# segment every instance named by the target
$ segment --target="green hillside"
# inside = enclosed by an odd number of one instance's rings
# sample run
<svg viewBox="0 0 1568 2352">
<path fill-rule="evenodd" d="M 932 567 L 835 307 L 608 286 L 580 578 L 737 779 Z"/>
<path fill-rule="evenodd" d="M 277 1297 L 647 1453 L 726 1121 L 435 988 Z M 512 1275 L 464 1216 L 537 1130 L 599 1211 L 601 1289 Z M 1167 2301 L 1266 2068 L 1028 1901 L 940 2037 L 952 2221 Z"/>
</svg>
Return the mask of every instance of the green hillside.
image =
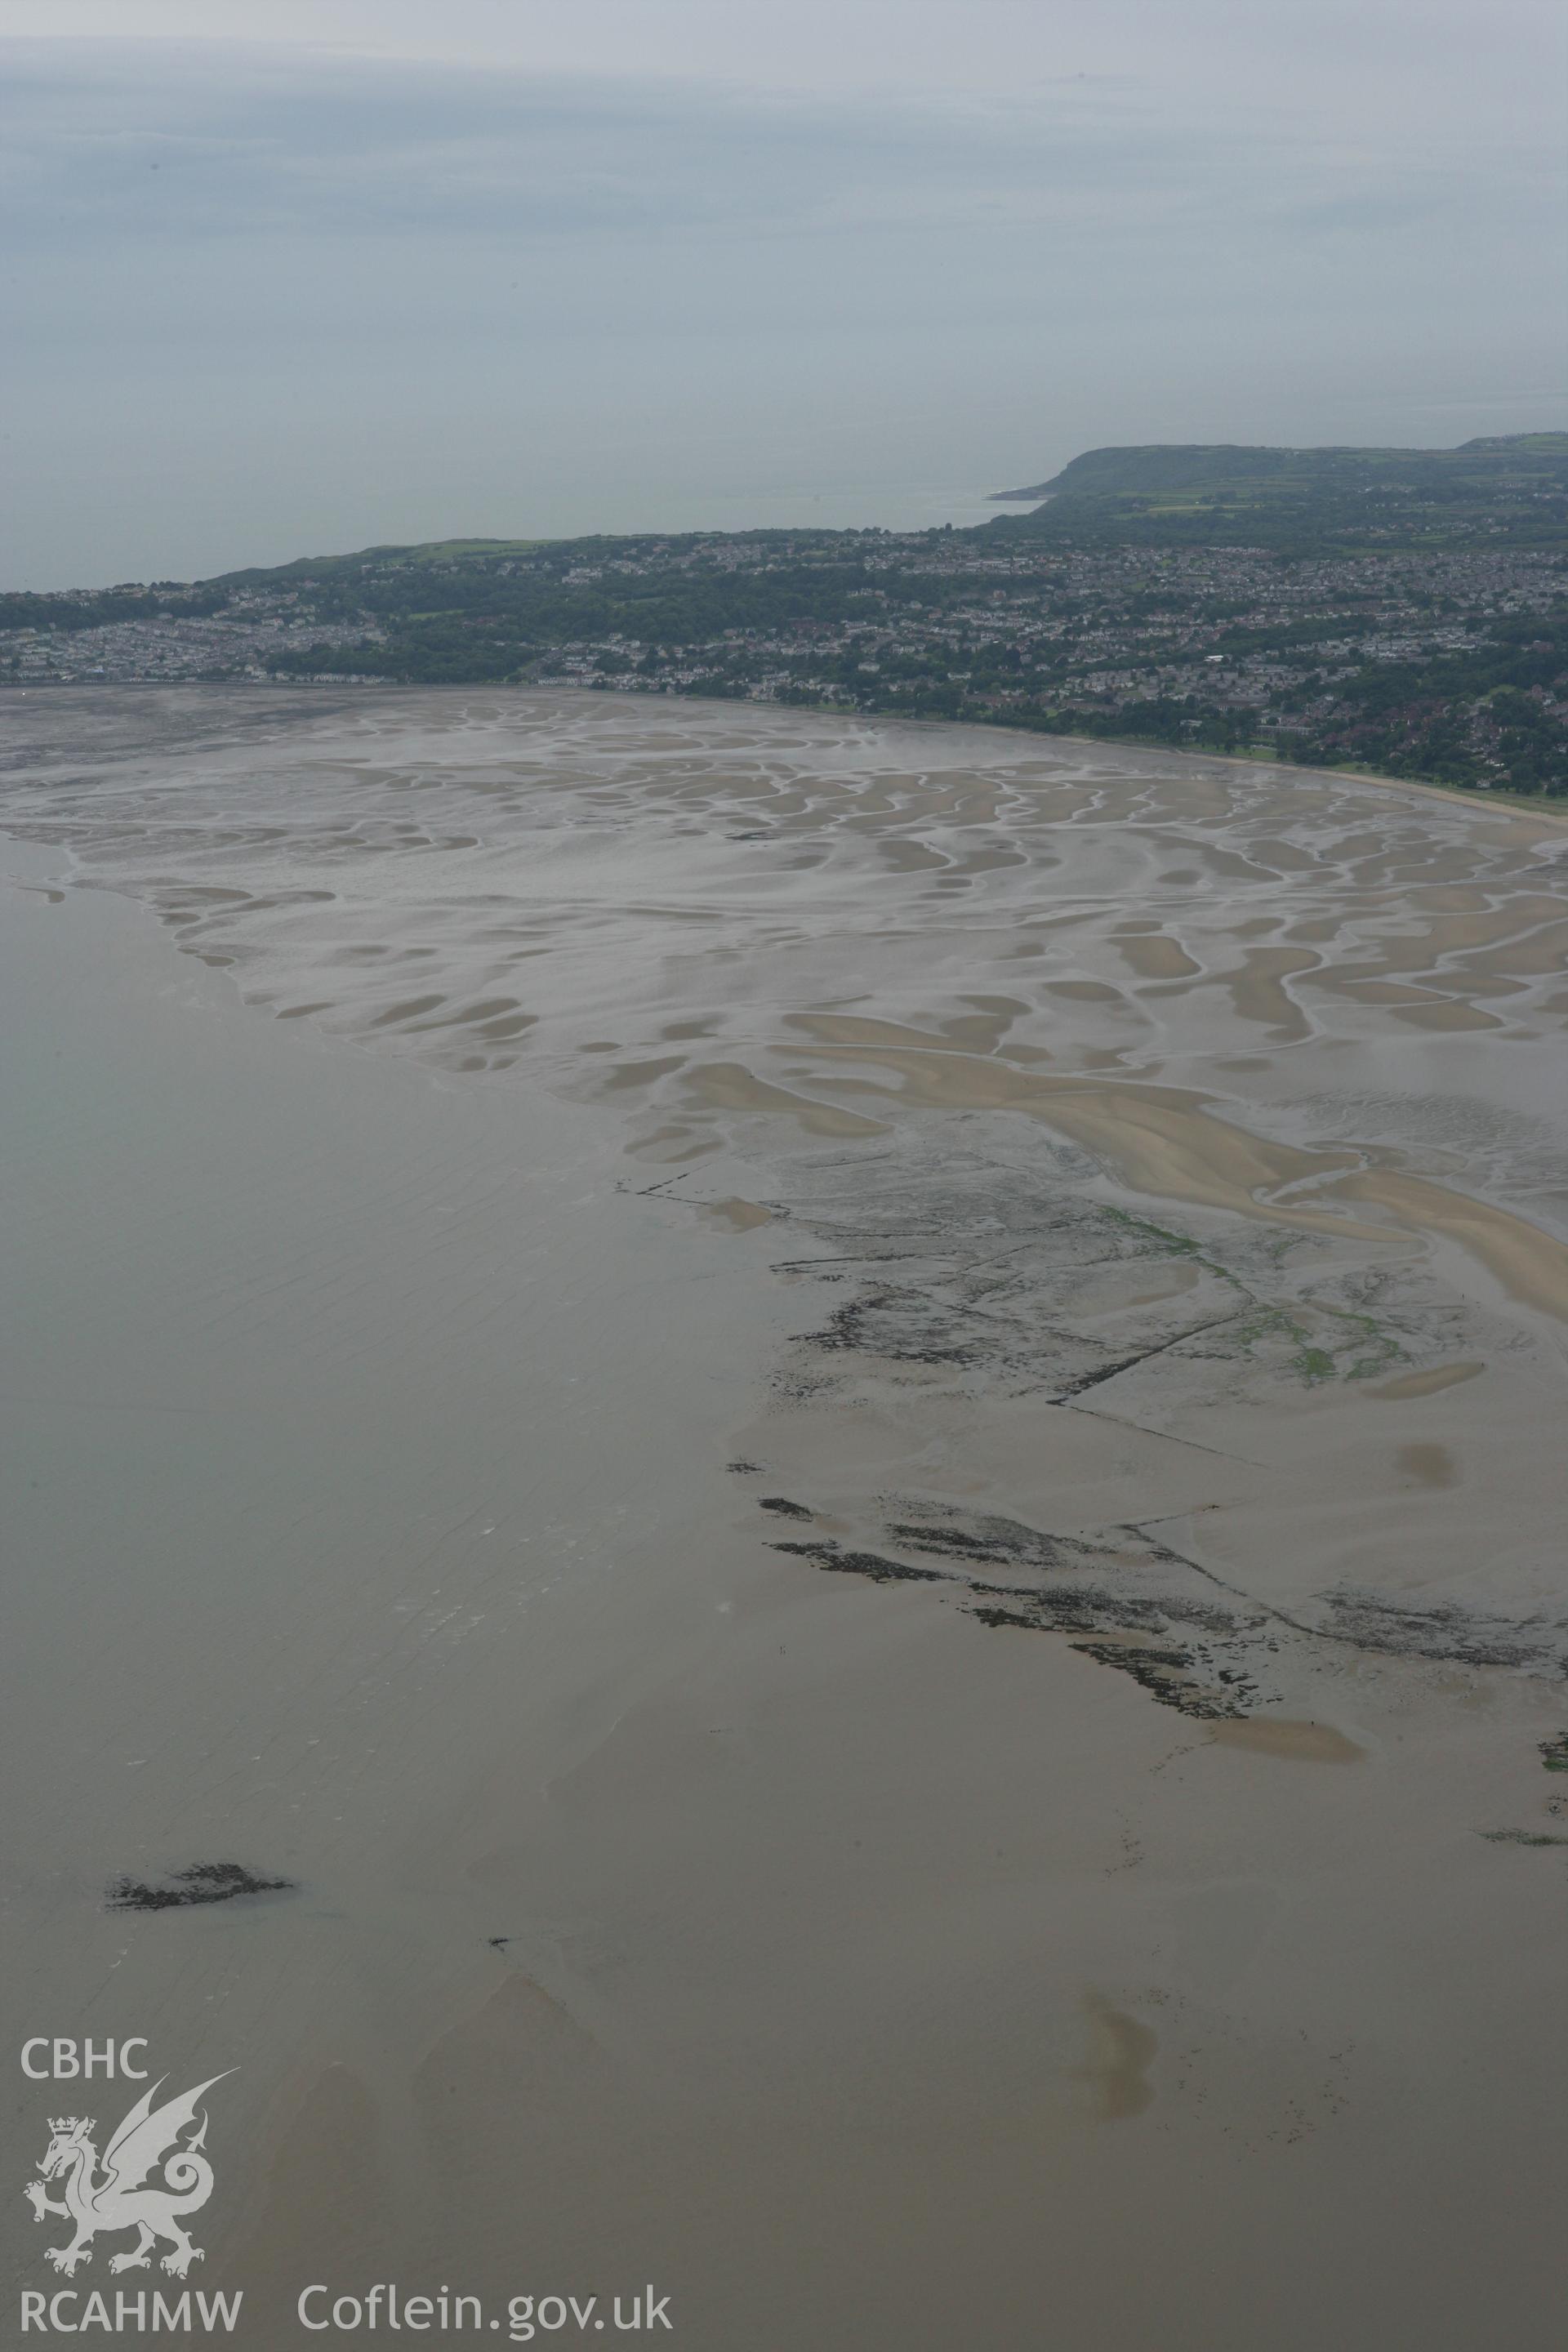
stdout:
<svg viewBox="0 0 1568 2352">
<path fill-rule="evenodd" d="M 1150 545 L 1253 544 L 1290 550 L 1407 547 L 1453 548 L 1481 541 L 1528 547 L 1568 546 L 1568 432 L 1475 439 L 1453 449 L 1327 447 L 1304 449 L 1224 445 L 1157 445 L 1098 449 L 1079 456 L 1050 480 L 997 495 L 998 502 L 1043 502 L 1012 525 L 1060 541 Z"/>
<path fill-rule="evenodd" d="M 247 568 L 222 575 L 214 582 L 201 584 L 227 588 L 280 584 L 289 581 L 356 577 L 373 569 L 378 572 L 406 569 L 416 570 L 461 559 L 497 560 L 527 554 L 547 542 L 533 540 L 468 538 L 429 542 L 377 545 L 344 554 L 295 559 L 280 566 Z"/>
</svg>

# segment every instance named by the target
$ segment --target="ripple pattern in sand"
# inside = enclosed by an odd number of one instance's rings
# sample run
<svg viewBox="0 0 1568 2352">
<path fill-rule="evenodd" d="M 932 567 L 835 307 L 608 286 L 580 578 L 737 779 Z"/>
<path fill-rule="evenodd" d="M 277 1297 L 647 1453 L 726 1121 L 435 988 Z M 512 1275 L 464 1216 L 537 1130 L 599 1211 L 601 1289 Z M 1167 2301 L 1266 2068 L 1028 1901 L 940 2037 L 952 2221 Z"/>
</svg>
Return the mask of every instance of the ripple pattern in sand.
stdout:
<svg viewBox="0 0 1568 2352">
<path fill-rule="evenodd" d="M 524 1066 L 626 1115 L 632 1149 L 656 1164 L 687 1165 L 764 1128 L 852 1140 L 920 1114 L 1009 1111 L 1044 1121 L 1092 1153 L 1113 1181 L 1151 1195 L 1399 1250 L 1401 1233 L 1457 1250 L 1510 1296 L 1568 1315 L 1568 1255 L 1557 1234 L 1561 1026 L 1568 1003 L 1568 834 L 1539 819 L 1331 776 L 1004 734 L 594 695 L 456 692 L 337 697 L 263 690 L 192 689 L 133 698 L 74 693 L 36 702 L 7 798 L 16 827 L 70 844 L 89 877 L 144 897 L 184 949 L 233 970 L 255 1007 L 480 1079 Z"/>
</svg>

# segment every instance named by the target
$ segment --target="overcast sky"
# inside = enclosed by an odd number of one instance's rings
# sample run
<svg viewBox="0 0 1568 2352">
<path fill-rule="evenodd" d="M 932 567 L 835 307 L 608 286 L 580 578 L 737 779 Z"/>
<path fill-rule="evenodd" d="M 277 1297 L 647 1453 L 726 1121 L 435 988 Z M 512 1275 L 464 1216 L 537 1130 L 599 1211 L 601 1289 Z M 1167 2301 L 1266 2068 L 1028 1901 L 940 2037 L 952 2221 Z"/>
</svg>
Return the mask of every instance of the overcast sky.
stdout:
<svg viewBox="0 0 1568 2352">
<path fill-rule="evenodd" d="M 1565 425 L 1563 150 L 1568 16 L 1554 0 L 0 0 L 0 178 L 10 380 L 4 411 L 5 586 L 185 576 L 389 541 L 796 521 L 903 523 L 971 515 L 986 491 L 1039 478 L 1089 446 L 1167 439 L 1452 443 L 1475 434 Z"/>
</svg>

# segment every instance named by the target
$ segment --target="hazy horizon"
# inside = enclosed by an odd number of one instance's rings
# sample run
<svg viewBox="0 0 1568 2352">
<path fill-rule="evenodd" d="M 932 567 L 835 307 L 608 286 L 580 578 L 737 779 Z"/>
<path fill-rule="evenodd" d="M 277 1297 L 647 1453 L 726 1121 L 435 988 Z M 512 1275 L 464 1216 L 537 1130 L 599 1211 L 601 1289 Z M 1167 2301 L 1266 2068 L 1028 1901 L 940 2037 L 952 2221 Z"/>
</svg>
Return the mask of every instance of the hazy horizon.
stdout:
<svg viewBox="0 0 1568 2352">
<path fill-rule="evenodd" d="M 786 29 L 689 0 L 659 10 L 454 4 L 435 37 L 422 7 L 12 0 L 5 47 L 13 361 L 4 586 L 44 588 L 192 576 L 377 544 L 484 536 L 979 520 L 987 494 L 1042 478 L 1089 446 L 1168 440 L 1437 446 L 1563 423 L 1562 306 L 1551 299 L 1563 178 L 1553 117 L 1562 31 L 1534 0 L 1509 0 L 1485 34 L 1465 12 L 1389 1 L 1275 27 L 1214 0 L 1175 27 L 1143 0 L 1070 19 L 1019 6 L 794 8 Z"/>
</svg>

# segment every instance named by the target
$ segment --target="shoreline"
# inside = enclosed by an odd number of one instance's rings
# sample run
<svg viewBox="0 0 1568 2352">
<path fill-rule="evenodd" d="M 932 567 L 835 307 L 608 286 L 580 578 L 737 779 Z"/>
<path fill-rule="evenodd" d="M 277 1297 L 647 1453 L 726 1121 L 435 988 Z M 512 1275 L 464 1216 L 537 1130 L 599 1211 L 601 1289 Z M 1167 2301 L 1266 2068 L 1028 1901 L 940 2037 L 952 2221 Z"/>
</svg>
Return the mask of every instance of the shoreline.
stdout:
<svg viewBox="0 0 1568 2352">
<path fill-rule="evenodd" d="M 1208 761 L 1302 777 L 1321 776 L 1415 793 L 1484 811 L 1506 810 L 1568 829 L 1568 806 L 1555 807 L 1552 796 L 1521 794 L 1503 790 L 1484 795 L 1476 788 L 1394 776 L 1371 768 L 1319 766 L 1279 760 L 1266 753 L 1229 753 L 1168 744 L 1138 735 L 1096 736 L 1011 724 L 994 718 L 950 718 L 816 702 L 791 703 L 721 695 L 644 693 L 640 690 L 515 678 L 458 682 L 410 680 L 346 674 L 341 677 L 289 677 L 269 675 L 264 677 L 184 677 L 121 680 L 75 678 L 22 687 L 0 680 L 0 691 L 21 696 L 58 691 L 237 690 L 269 688 L 289 691 L 373 689 L 386 693 L 522 692 L 618 696 L 622 699 L 661 707 L 689 702 L 725 708 L 809 712 L 825 717 L 877 720 L 917 728 L 963 728 L 1095 748 L 1152 751 L 1184 761 Z"/>
<path fill-rule="evenodd" d="M 821 715 L 886 719 L 900 725 L 985 729 L 1008 737 L 1026 736 L 1044 742 L 1069 742 L 1089 747 L 1153 751 L 1182 760 L 1208 761 L 1291 776 L 1326 776 L 1396 790 L 1407 790 L 1485 811 L 1504 807 L 1522 815 L 1538 814 L 1552 824 L 1568 828 L 1568 807 L 1556 810 L 1546 795 L 1535 796 L 1503 792 L 1483 797 L 1478 790 L 1394 776 L 1372 769 L 1323 767 L 1279 760 L 1263 753 L 1252 756 L 1169 745 L 1143 736 L 1095 736 L 1050 730 L 990 719 L 949 719 L 901 714 L 894 709 L 866 711 L 833 704 L 773 704 L 764 707 L 814 710 Z M 732 698 L 684 696 L 668 698 L 730 703 Z"/>
</svg>

